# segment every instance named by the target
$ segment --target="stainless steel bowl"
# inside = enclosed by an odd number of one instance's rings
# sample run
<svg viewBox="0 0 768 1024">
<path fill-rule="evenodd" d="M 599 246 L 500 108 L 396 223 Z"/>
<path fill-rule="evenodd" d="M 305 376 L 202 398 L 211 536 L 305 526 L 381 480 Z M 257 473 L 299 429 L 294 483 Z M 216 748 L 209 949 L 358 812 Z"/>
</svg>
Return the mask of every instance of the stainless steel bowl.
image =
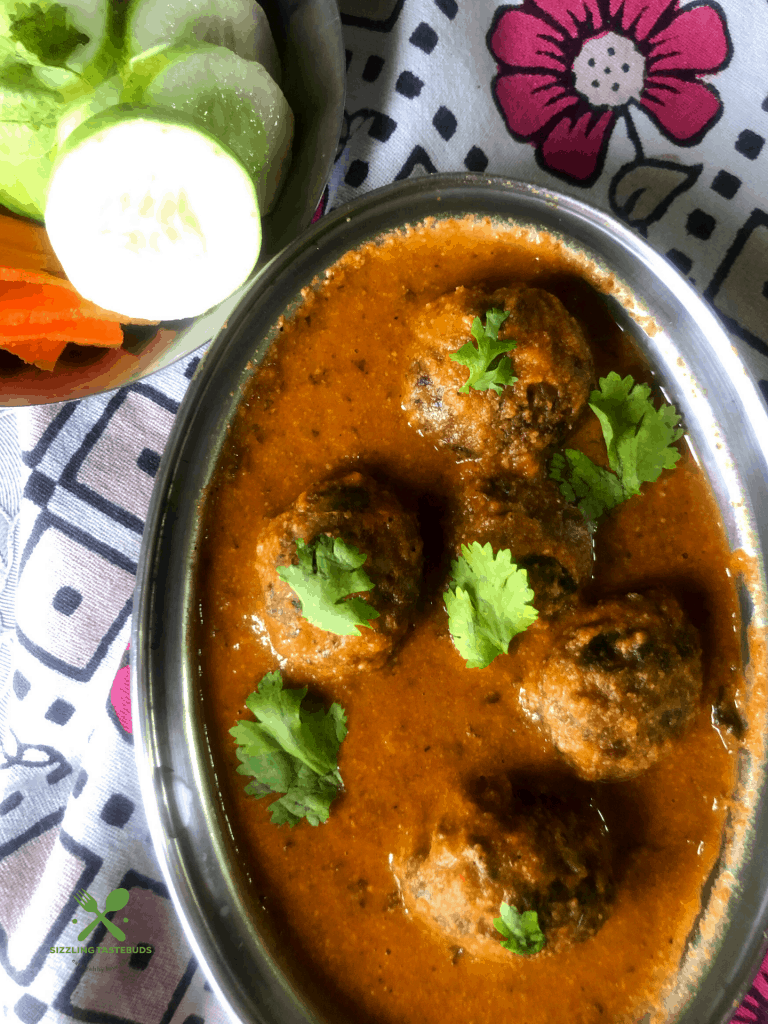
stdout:
<svg viewBox="0 0 768 1024">
<path fill-rule="evenodd" d="M 371 193 L 324 219 L 289 246 L 260 276 L 205 359 L 178 414 L 157 478 L 145 533 L 139 568 L 131 654 L 137 754 L 142 790 L 157 855 L 188 938 L 223 1006 L 235 1019 L 285 1024 L 316 1019 L 283 977 L 238 886 L 239 872 L 211 765 L 190 626 L 194 612 L 192 571 L 200 529 L 200 507 L 245 384 L 270 343 L 277 318 L 297 305 L 300 289 L 347 251 L 384 232 L 431 217 L 479 215 L 531 226 L 561 236 L 573 249 L 615 275 L 627 287 L 626 300 L 650 311 L 660 330 L 646 334 L 620 304 L 609 298 L 613 315 L 646 354 L 668 397 L 682 411 L 694 451 L 712 483 L 731 546 L 756 553 L 759 572 L 742 588 L 743 609 L 764 632 L 768 536 L 768 419 L 754 386 L 714 315 L 687 283 L 639 237 L 607 215 L 565 196 L 520 183 L 459 173 L 408 181 Z M 750 852 L 764 850 L 768 839 L 765 759 L 743 757 L 738 796 L 750 805 L 749 825 L 729 836 L 711 883 L 715 890 L 727 869 L 738 879 L 723 911 L 704 908 L 703 919 L 717 925 L 714 935 L 705 939 L 706 927 L 693 934 L 674 997 L 668 1002 L 667 1020 L 696 1024 L 727 1022 L 759 963 L 768 924 L 768 858 Z M 768 723 L 755 697 L 748 714 L 753 735 L 765 739 Z"/>
<path fill-rule="evenodd" d="M 213 310 L 193 320 L 134 330 L 121 348 L 98 351 L 91 348 L 64 352 L 52 373 L 28 365 L 6 370 L 0 363 L 0 406 L 26 406 L 82 398 L 129 384 L 171 364 L 202 346 L 214 337 L 250 287 L 261 268 L 310 223 L 333 165 L 343 116 L 346 69 L 340 19 L 336 0 L 260 0 L 269 20 L 282 63 L 283 78 L 281 86 L 296 119 L 290 167 L 274 209 L 263 221 L 263 247 L 253 275 L 234 295 Z"/>
</svg>

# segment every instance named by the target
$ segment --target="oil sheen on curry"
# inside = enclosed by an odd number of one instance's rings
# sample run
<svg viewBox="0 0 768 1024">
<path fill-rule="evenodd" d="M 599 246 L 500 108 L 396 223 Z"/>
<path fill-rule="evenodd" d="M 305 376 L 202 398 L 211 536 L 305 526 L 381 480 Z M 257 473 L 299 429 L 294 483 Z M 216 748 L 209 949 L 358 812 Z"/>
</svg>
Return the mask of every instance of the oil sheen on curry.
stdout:
<svg viewBox="0 0 768 1024">
<path fill-rule="evenodd" d="M 646 365 L 580 274 L 574 255 L 552 239 L 469 219 L 430 222 L 347 253 L 303 298 L 246 388 L 206 501 L 198 580 L 201 675 L 219 782 L 256 914 L 266 918 L 278 958 L 328 1019 L 398 1024 L 588 1024 L 636 1021 L 674 976 L 720 848 L 741 729 L 738 617 L 727 546 L 713 498 L 683 439 L 671 444 L 680 454 L 632 489 L 611 463 L 593 392 L 611 374 L 651 383 Z M 339 789 L 324 823 L 273 824 L 268 798 L 246 795 L 230 728 L 253 717 L 243 704 L 266 674 L 279 669 L 285 690 L 306 686 L 315 703 L 344 708 L 347 732 L 338 750 Z M 347 634 L 318 626 L 292 582 L 302 565 L 320 575 L 320 548 L 354 554 L 357 592 L 341 597 L 373 612 Z M 475 555 L 475 582 L 506 571 L 520 628 L 505 633 L 482 617 L 496 599 L 470 580 Z M 565 472 L 578 451 L 605 486 L 624 486 L 622 500 L 595 509 Z M 503 903 L 525 923 L 522 953 L 496 923 Z M 476 371 L 453 355 L 470 343 L 489 357 Z M 483 659 L 476 629 L 500 649 Z M 457 626 L 468 601 L 475 619 Z M 653 391 L 649 400 L 658 413 L 664 397 Z"/>
</svg>

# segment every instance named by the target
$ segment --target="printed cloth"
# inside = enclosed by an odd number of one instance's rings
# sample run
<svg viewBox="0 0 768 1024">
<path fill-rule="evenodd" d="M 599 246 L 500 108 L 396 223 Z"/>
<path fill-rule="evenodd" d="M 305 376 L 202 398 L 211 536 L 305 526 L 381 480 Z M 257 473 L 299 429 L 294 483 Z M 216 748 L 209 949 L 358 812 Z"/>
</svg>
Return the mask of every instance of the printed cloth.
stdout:
<svg viewBox="0 0 768 1024">
<path fill-rule="evenodd" d="M 0 693 L 0 964 L 6 977 L 0 985 L 7 1018 L 30 1024 L 76 1020 L 114 1024 L 197 1024 L 226 1020 L 182 934 L 152 851 L 136 778 L 126 652 L 137 559 L 151 488 L 174 416 L 199 361 L 199 354 L 115 394 L 0 416 Z M 348 73 L 347 109 L 333 173 L 320 213 L 393 180 L 444 170 L 486 171 L 554 187 L 616 214 L 649 240 L 713 304 L 768 398 L 768 56 L 768 4 L 749 0 L 531 0 L 499 7 L 493 0 L 341 0 Z M 733 1021 L 768 1023 L 768 974 L 765 966 Z"/>
</svg>

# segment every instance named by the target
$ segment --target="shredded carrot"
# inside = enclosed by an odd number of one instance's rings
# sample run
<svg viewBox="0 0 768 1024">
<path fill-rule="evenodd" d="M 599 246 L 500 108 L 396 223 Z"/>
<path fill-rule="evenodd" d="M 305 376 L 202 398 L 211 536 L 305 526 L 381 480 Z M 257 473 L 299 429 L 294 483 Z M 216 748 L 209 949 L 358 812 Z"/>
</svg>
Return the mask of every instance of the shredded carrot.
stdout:
<svg viewBox="0 0 768 1024">
<path fill-rule="evenodd" d="M 115 312 L 106 310 L 83 298 L 68 280 L 56 277 L 43 271 L 30 271 L 19 268 L 0 267 L 0 283 L 26 283 L 32 285 L 38 285 L 61 289 L 68 292 L 75 297 L 77 302 L 82 308 L 85 315 L 115 322 L 129 322 L 125 317 Z"/>
<path fill-rule="evenodd" d="M 113 311 L 107 310 L 82 297 L 66 278 L 60 278 L 42 271 L 32 271 L 14 267 L 0 266 L 0 282 L 23 282 L 35 285 L 45 285 L 64 289 L 76 296 L 84 315 L 125 324 L 151 325 L 159 322 L 139 319 L 132 319 Z"/>
<path fill-rule="evenodd" d="M 8 282 L 0 280 L 0 323 L 41 323 L 51 319 L 60 319 L 64 316 L 73 319 L 87 318 L 120 322 L 115 315 L 103 316 L 101 308 L 84 300 L 73 290 L 47 284 L 34 284 L 23 281 Z"/>
<path fill-rule="evenodd" d="M 11 323 L 20 322 L 38 317 L 42 319 L 56 317 L 60 319 L 62 313 L 74 317 L 81 301 L 75 292 L 60 287 L 22 282 L 0 282 L 0 322 Z"/>
<path fill-rule="evenodd" d="M 34 341 L 26 341 L 16 342 L 4 340 L 0 341 L 0 347 L 12 353 L 25 362 L 33 364 L 43 370 L 52 371 L 57 361 L 67 344 L 65 340 L 53 340 L 46 338 L 41 338 Z"/>
<path fill-rule="evenodd" d="M 86 345 L 93 345 L 105 347 L 117 347 L 123 343 L 123 334 L 119 324 L 101 320 L 84 318 L 77 320 L 68 319 L 54 320 L 39 324 L 0 324 L 0 346 L 7 347 L 9 342 L 37 341 L 44 338 L 54 341 L 66 341 Z"/>
<path fill-rule="evenodd" d="M 3 212 L 0 216 L 0 244 L 5 243 L 28 251 L 54 254 L 47 232 L 42 225 L 29 219 Z"/>
<path fill-rule="evenodd" d="M 43 271 L 36 271 L 26 270 L 22 268 L 0 266 L 0 281 L 25 282 L 35 284 L 48 284 L 64 288 L 77 294 L 75 287 L 68 280 L 60 278 Z"/>
<path fill-rule="evenodd" d="M 64 271 L 56 257 L 38 253 L 30 253 L 25 250 L 18 249 L 5 245 L 0 239 L 0 265 L 11 266 L 26 270 L 47 272 L 55 276 L 60 280 L 65 280 Z"/>
<path fill-rule="evenodd" d="M 143 320 L 132 320 L 114 311 L 106 310 L 81 296 L 67 279 L 43 226 L 29 220 L 0 212 L 0 347 L 41 368 L 51 370 L 67 343 L 107 347 L 119 347 L 124 340 L 120 324 L 149 324 Z"/>
</svg>

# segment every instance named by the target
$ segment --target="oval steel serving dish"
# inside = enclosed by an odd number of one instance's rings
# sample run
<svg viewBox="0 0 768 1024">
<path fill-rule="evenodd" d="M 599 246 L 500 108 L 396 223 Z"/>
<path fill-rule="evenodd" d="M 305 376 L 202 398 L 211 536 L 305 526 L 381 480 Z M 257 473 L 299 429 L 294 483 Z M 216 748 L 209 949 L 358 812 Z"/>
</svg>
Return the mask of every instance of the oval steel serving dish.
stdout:
<svg viewBox="0 0 768 1024">
<path fill-rule="evenodd" d="M 206 356 L 179 411 L 155 485 L 140 560 L 131 652 L 134 718 L 141 785 L 157 855 L 188 938 L 224 1008 L 236 1019 L 284 1024 L 317 1019 L 286 980 L 260 932 L 239 885 L 239 871 L 209 754 L 190 625 L 194 614 L 193 571 L 204 496 L 244 386 L 274 336 L 275 322 L 300 302 L 300 291 L 345 253 L 384 232 L 433 217 L 476 215 L 529 226 L 554 234 L 625 286 L 624 305 L 607 298 L 616 321 L 635 337 L 669 398 L 682 412 L 695 453 L 710 480 L 732 549 L 751 551 L 757 571 L 742 589 L 744 618 L 764 634 L 768 529 L 768 419 L 756 390 L 712 312 L 670 265 L 634 234 L 613 219 L 573 199 L 529 185 L 457 173 L 408 181 L 372 193 L 322 220 L 296 240 L 264 270 Z M 768 925 L 768 859 L 750 854 L 768 843 L 765 757 L 759 753 L 742 757 L 738 795 L 750 805 L 749 822 L 726 841 L 716 874 L 731 871 L 737 879 L 724 908 L 704 910 L 704 926 L 693 935 L 666 1018 L 686 1024 L 720 1024 L 728 1019 L 756 970 Z M 760 748 L 768 727 L 756 688 L 748 713 L 754 750 Z M 646 334 L 623 306 L 633 302 L 650 313 L 659 329 Z M 708 880 L 717 892 L 719 878 Z"/>
<path fill-rule="evenodd" d="M 0 370 L 0 406 L 24 406 L 78 399 L 124 386 L 176 362 L 214 338 L 242 297 L 246 294 L 260 269 L 310 223 L 333 167 L 344 109 L 346 67 L 340 17 L 335 0 L 262 0 L 282 62 L 282 89 L 295 117 L 291 160 L 274 209 L 262 219 L 263 239 L 259 260 L 249 280 L 229 298 L 200 317 L 154 328 L 133 329 L 119 349 L 95 350 L 91 348 L 65 351 L 52 373 L 24 364 L 11 371 Z"/>
</svg>

